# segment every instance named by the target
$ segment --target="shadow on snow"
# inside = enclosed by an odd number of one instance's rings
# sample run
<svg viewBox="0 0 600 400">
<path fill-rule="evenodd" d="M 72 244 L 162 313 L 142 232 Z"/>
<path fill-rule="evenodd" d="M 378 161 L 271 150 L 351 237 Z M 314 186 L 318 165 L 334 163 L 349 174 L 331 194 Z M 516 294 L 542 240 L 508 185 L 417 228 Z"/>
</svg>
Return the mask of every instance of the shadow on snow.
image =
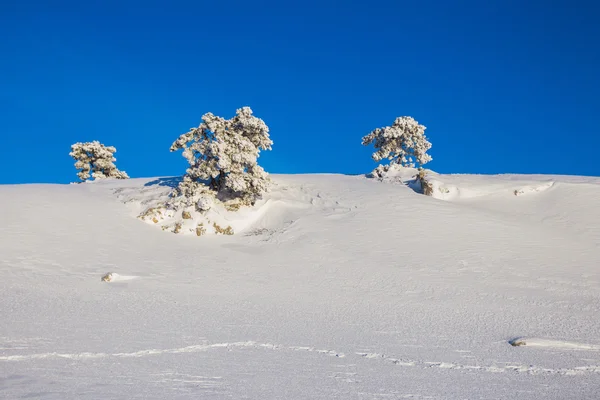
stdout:
<svg viewBox="0 0 600 400">
<path fill-rule="evenodd" d="M 176 188 L 182 180 L 184 178 L 180 177 L 166 177 L 162 178 L 158 178 L 149 182 L 147 182 L 144 186 L 148 187 L 149 186 L 153 186 L 157 185 L 160 186 L 164 186 L 172 188 Z"/>
</svg>

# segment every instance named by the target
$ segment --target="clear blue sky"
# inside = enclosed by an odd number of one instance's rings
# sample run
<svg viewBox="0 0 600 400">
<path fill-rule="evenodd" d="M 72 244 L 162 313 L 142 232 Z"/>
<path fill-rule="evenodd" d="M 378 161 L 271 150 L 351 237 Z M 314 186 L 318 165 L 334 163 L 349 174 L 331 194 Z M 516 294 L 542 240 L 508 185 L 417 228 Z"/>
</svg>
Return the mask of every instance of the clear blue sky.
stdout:
<svg viewBox="0 0 600 400">
<path fill-rule="evenodd" d="M 187 167 L 182 155 L 168 150 L 174 138 L 199 123 L 201 115 L 209 111 L 229 119 L 239 107 L 247 105 L 270 126 L 274 147 L 258 160 L 269 172 L 282 173 L 334 172 L 352 174 L 370 172 L 376 165 L 359 141 L 373 128 L 391 124 L 396 116 L 410 115 L 426 126 L 434 160 L 426 166 L 444 173 L 538 173 L 600 175 L 600 131 L 600 3 L 593 1 L 529 1 L 525 0 L 455 1 L 224 1 L 50 1 L 6 0 L 0 2 L 0 161 L 0 183 L 45 182 L 65 183 L 77 180 L 72 159 L 67 155 L 72 142 L 97 140 L 117 147 L 117 165 L 134 177 L 181 175 Z"/>
</svg>

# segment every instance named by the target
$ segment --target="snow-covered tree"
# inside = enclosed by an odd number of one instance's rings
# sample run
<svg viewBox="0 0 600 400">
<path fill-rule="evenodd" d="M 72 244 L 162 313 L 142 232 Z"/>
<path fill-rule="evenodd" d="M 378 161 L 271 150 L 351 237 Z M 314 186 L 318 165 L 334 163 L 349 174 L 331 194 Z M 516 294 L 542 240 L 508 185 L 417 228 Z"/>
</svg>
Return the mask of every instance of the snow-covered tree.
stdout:
<svg viewBox="0 0 600 400">
<path fill-rule="evenodd" d="M 426 152 L 431 148 L 431 144 L 427 139 L 424 132 L 426 128 L 411 117 L 405 116 L 396 118 L 392 126 L 388 126 L 381 128 L 377 128 L 362 138 L 362 144 L 366 146 L 372 144 L 376 150 L 371 157 L 378 162 L 384 159 L 389 159 L 391 164 L 397 164 L 408 167 L 422 166 L 433 159 Z"/>
<path fill-rule="evenodd" d="M 71 146 L 71 151 L 69 155 L 76 160 L 75 167 L 80 170 L 77 174 L 81 181 L 86 181 L 90 179 L 90 175 L 94 179 L 103 179 L 107 178 L 124 179 L 130 178 L 125 171 L 121 171 L 116 167 L 114 163 L 117 159 L 113 156 L 117 149 L 112 146 L 106 146 L 97 141 L 92 142 L 76 143 Z"/>
<path fill-rule="evenodd" d="M 194 206 L 196 211 L 203 212 L 210 209 L 215 198 L 215 193 L 207 186 L 200 182 L 195 181 L 186 175 L 178 185 L 170 194 L 170 200 L 166 203 L 168 209 L 176 209 Z"/>
<path fill-rule="evenodd" d="M 190 165 L 178 191 L 182 193 L 196 192 L 195 184 L 207 182 L 211 190 L 220 195 L 243 199 L 251 203 L 268 189 L 268 174 L 256 163 L 261 150 L 270 150 L 273 143 L 269 136 L 269 129 L 263 120 L 254 116 L 249 106 L 237 110 L 235 116 L 228 120 L 210 113 L 203 115 L 201 124 L 197 127 L 182 135 L 172 144 L 170 151 L 176 151 L 183 148 L 183 155 Z"/>
</svg>

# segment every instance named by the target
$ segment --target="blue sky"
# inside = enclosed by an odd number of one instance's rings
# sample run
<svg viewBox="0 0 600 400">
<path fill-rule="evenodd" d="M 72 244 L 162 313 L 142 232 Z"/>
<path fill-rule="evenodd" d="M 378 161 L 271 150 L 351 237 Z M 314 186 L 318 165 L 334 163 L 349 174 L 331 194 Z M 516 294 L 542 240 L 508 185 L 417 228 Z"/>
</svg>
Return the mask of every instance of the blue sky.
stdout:
<svg viewBox="0 0 600 400">
<path fill-rule="evenodd" d="M 267 171 L 277 173 L 365 173 L 377 166 L 370 158 L 371 150 L 360 145 L 361 137 L 374 128 L 391 124 L 397 116 L 410 115 L 426 126 L 434 160 L 426 166 L 443 173 L 536 173 L 600 175 L 598 158 L 600 113 L 600 5 L 592 1 L 327 1 L 89 1 L 47 1 L 7 0 L 0 3 L 0 142 L 1 154 L 0 183 L 56 182 L 63 183 L 77 180 L 69 150 L 73 142 L 97 140 L 117 147 L 117 165 L 134 177 L 181 175 L 187 166 L 181 154 L 168 152 L 173 139 L 199 123 L 201 115 L 209 111 L 229 119 L 239 107 L 247 105 L 270 126 L 274 151 L 263 153 L 259 161 Z"/>
</svg>

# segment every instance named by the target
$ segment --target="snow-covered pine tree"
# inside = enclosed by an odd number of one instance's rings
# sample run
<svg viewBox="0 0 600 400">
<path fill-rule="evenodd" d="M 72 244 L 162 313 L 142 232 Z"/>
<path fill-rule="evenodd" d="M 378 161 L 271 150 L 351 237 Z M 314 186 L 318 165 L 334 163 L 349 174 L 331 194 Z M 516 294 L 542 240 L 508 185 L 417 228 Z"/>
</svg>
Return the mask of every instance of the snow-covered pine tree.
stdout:
<svg viewBox="0 0 600 400">
<path fill-rule="evenodd" d="M 80 170 L 77 174 L 81 181 L 85 181 L 90 180 L 90 176 L 94 179 L 104 179 L 108 178 L 121 179 L 128 179 L 129 177 L 125 171 L 121 171 L 116 167 L 114 163 L 117 159 L 113 156 L 117 149 L 112 146 L 106 146 L 97 141 L 92 142 L 76 143 L 71 146 L 71 151 L 69 155 L 76 160 L 75 167 Z"/>
<path fill-rule="evenodd" d="M 373 159 L 378 162 L 384 159 L 390 159 L 390 165 L 396 164 L 409 167 L 421 166 L 432 160 L 431 156 L 426 153 L 432 146 L 424 134 L 426 128 L 411 117 L 405 116 L 396 118 L 396 119 L 391 127 L 376 128 L 367 135 L 362 138 L 362 144 L 366 146 L 372 144 L 376 150 L 372 155 Z"/>
<path fill-rule="evenodd" d="M 197 127 L 182 135 L 172 144 L 170 151 L 176 151 L 183 148 L 183 155 L 190 165 L 175 195 L 189 195 L 197 191 L 201 183 L 208 183 L 210 189 L 223 198 L 237 198 L 251 204 L 268 188 L 268 174 L 256 163 L 261 150 L 270 150 L 273 143 L 269 136 L 269 129 L 263 120 L 254 116 L 250 107 L 244 107 L 237 110 L 234 117 L 227 120 L 210 113 L 203 114 L 201 124 Z"/>
</svg>

